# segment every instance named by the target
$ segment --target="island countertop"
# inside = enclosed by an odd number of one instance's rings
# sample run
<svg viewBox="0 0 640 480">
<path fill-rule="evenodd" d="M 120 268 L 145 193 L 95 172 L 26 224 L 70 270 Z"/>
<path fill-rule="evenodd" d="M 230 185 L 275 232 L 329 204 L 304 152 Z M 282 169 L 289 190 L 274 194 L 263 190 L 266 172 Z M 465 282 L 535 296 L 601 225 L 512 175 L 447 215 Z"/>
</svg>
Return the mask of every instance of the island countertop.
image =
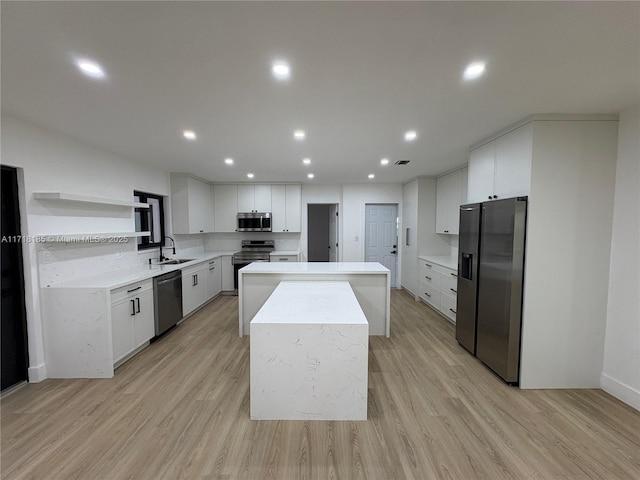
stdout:
<svg viewBox="0 0 640 480">
<path fill-rule="evenodd" d="M 239 272 L 245 273 L 258 274 L 262 273 L 269 274 L 275 273 L 300 274 L 331 274 L 335 273 L 342 274 L 361 274 L 384 273 L 390 273 L 389 269 L 376 262 L 272 262 L 254 262 L 239 270 Z"/>
<path fill-rule="evenodd" d="M 311 283 L 322 281 L 348 281 L 369 323 L 369 335 L 390 336 L 390 270 L 379 263 L 374 262 L 255 262 L 238 270 L 239 316 L 239 336 L 250 334 L 250 323 L 272 293 L 282 281 L 299 281 Z"/>
</svg>

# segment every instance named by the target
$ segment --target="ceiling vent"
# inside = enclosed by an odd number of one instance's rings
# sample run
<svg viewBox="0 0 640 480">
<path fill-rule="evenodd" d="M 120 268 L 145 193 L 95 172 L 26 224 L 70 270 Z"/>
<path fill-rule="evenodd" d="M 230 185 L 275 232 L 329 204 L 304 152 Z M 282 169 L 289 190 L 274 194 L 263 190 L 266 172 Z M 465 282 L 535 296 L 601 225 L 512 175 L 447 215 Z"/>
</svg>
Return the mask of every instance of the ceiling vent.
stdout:
<svg viewBox="0 0 640 480">
<path fill-rule="evenodd" d="M 399 160 L 395 162 L 394 165 L 406 165 L 411 161 L 409 160 Z"/>
</svg>

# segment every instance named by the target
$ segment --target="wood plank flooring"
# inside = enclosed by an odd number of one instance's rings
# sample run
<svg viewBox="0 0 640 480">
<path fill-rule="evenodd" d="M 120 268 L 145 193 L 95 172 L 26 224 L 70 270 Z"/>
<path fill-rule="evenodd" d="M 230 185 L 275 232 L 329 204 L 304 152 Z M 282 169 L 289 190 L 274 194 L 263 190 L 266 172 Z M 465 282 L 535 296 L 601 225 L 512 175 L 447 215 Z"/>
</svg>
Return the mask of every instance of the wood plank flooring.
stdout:
<svg viewBox="0 0 640 480">
<path fill-rule="evenodd" d="M 392 291 L 392 338 L 370 337 L 368 421 L 364 422 L 312 421 L 250 421 L 249 416 L 249 337 L 238 338 L 237 297 L 220 297 L 117 370 L 113 380 L 50 380 L 25 386 L 1 399 L 1 479 L 372 479 L 553 479 L 640 479 L 640 413 L 599 390 L 549 390 L 527 391 L 507 386 L 454 341 L 454 326 L 402 291 Z"/>
</svg>

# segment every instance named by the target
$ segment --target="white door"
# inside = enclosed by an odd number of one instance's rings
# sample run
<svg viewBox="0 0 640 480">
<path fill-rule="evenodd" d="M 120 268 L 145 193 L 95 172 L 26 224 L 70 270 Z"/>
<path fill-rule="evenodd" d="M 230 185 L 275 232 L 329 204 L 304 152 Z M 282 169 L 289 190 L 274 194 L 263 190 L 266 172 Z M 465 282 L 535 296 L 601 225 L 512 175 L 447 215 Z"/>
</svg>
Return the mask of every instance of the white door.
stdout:
<svg viewBox="0 0 640 480">
<path fill-rule="evenodd" d="M 337 262 L 338 260 L 338 204 L 329 205 L 329 262 Z"/>
<path fill-rule="evenodd" d="M 370 262 L 379 262 L 391 271 L 391 276 L 390 282 L 392 287 L 396 287 L 397 259 L 397 226 L 398 220 L 397 209 L 397 205 L 393 204 L 366 204 L 365 209 L 365 261 Z"/>
</svg>

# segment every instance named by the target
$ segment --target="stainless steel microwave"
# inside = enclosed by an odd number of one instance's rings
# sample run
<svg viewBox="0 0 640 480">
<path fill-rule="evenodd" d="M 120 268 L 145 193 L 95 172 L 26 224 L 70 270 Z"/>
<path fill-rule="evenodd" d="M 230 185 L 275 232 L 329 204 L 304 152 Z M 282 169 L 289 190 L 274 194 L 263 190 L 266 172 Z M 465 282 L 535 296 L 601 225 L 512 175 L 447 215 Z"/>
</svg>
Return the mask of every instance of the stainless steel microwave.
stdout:
<svg viewBox="0 0 640 480">
<path fill-rule="evenodd" d="M 271 212 L 243 212 L 237 214 L 237 232 L 272 232 L 272 223 Z"/>
</svg>

